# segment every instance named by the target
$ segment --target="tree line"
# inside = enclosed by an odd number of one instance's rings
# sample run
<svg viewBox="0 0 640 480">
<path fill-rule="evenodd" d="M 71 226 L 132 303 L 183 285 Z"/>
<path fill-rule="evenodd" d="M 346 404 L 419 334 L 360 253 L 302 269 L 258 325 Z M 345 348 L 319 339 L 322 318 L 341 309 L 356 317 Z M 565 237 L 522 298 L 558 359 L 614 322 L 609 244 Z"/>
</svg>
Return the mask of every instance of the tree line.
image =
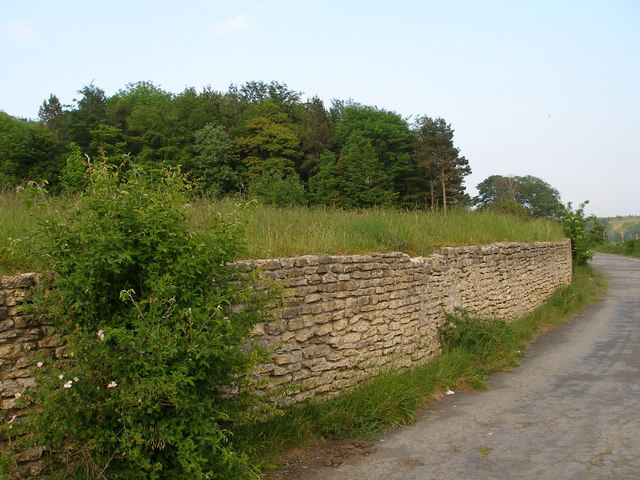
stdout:
<svg viewBox="0 0 640 480">
<path fill-rule="evenodd" d="M 37 121 L 16 118 L 0 111 L 0 186 L 13 186 L 29 181 L 46 181 L 52 190 L 76 190 L 81 188 L 88 159 L 105 158 L 114 163 L 126 155 L 136 164 L 149 167 L 180 167 L 195 180 L 202 194 L 216 196 L 240 193 L 250 195 L 275 205 L 307 204 L 345 207 L 396 206 L 431 209 L 471 203 L 462 183 L 471 170 L 468 161 L 454 144 L 454 130 L 444 119 L 421 116 L 411 121 L 392 111 L 347 100 L 332 100 L 330 107 L 317 97 L 307 99 L 282 83 L 249 82 L 240 86 L 231 85 L 227 91 L 187 88 L 179 94 L 168 92 L 150 82 L 131 83 L 111 96 L 93 84 L 82 87 L 73 105 L 65 105 L 53 94 L 41 104 Z"/>
</svg>

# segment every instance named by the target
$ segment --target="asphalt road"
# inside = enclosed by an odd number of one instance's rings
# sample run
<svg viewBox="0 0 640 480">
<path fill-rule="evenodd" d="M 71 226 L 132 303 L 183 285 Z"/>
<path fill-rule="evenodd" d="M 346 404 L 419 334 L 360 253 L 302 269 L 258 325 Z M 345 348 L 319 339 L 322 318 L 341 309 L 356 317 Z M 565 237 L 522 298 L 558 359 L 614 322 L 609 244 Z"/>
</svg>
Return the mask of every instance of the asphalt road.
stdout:
<svg viewBox="0 0 640 480">
<path fill-rule="evenodd" d="M 377 451 L 371 455 L 358 457 L 338 467 L 312 466 L 304 475 L 305 480 L 372 480 L 549 479 L 640 479 L 640 260 L 597 254 L 592 264 L 608 278 L 609 290 L 605 301 L 593 304 L 571 321 L 537 341 L 514 372 L 495 374 L 489 380 L 489 391 L 455 393 L 423 412 L 416 424 L 393 431 L 377 443 Z"/>
</svg>

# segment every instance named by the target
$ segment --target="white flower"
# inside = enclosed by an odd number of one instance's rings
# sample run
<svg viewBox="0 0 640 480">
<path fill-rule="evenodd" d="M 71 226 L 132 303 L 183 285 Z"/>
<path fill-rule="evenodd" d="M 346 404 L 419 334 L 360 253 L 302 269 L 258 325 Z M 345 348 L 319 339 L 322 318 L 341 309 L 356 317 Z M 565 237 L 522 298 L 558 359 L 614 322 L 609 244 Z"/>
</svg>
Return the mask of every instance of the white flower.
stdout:
<svg viewBox="0 0 640 480">
<path fill-rule="evenodd" d="M 43 362 L 39 361 L 41 362 L 37 362 L 36 364 L 37 368 L 41 368 L 43 366 Z"/>
<path fill-rule="evenodd" d="M 79 380 L 79 378 L 78 377 L 74 377 L 73 380 L 74 382 L 78 382 Z"/>
<path fill-rule="evenodd" d="M 72 387 L 72 383 L 74 383 L 70 380 L 66 382 L 63 386 L 63 387 L 67 389 Z"/>
<path fill-rule="evenodd" d="M 64 374 L 60 374 L 59 376 L 58 374 L 58 377 L 61 381 L 64 377 Z"/>
<path fill-rule="evenodd" d="M 117 383 L 115 381 L 111 381 L 107 386 L 107 388 L 113 388 L 117 387 Z"/>
<path fill-rule="evenodd" d="M 97 333 L 97 334 L 100 339 L 100 340 L 104 340 L 105 335 L 104 334 L 104 330 L 99 330 Z"/>
<path fill-rule="evenodd" d="M 15 393 L 14 395 L 14 399 L 15 398 L 17 399 L 21 397 L 21 393 L 17 392 L 19 393 Z"/>
</svg>

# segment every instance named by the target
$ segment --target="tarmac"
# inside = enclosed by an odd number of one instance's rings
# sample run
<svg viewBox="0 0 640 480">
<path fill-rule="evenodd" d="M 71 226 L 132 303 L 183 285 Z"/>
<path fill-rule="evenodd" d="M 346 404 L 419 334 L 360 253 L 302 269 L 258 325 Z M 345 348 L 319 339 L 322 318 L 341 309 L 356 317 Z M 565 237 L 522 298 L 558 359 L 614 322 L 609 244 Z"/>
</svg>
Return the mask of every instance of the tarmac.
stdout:
<svg viewBox="0 0 640 480">
<path fill-rule="evenodd" d="M 456 392 L 421 412 L 415 424 L 394 430 L 376 442 L 374 454 L 354 458 L 337 467 L 311 465 L 301 478 L 305 480 L 432 480 L 512 479 L 531 480 L 640 479 L 640 260 L 598 253 L 591 264 L 608 279 L 609 289 L 603 300 L 593 304 L 567 323 L 537 340 L 528 350 L 520 366 L 510 372 L 494 374 L 488 380 L 488 392 Z"/>
</svg>

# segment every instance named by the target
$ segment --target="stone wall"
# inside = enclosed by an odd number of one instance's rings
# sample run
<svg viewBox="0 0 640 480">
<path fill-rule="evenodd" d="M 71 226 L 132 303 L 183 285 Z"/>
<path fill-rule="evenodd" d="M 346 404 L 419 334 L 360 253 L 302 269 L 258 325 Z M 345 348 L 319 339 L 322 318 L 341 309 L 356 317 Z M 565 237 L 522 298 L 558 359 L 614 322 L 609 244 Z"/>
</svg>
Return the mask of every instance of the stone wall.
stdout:
<svg viewBox="0 0 640 480">
<path fill-rule="evenodd" d="M 293 403 L 320 394 L 330 394 L 357 383 L 380 369 L 408 367 L 431 358 L 439 352 L 438 326 L 445 320 L 445 314 L 459 307 L 485 315 L 511 320 L 525 315 L 544 302 L 559 286 L 570 283 L 572 270 L 570 242 L 500 243 L 475 247 L 442 248 L 434 256 L 413 258 L 400 253 L 336 256 L 308 256 L 246 262 L 269 276 L 286 284 L 286 304 L 273 323 L 257 325 L 254 335 L 261 343 L 274 349 L 273 362 L 263 366 L 261 373 L 269 379 L 269 389 L 287 386 L 287 392 L 279 399 L 283 403 Z"/>
<path fill-rule="evenodd" d="M 20 311 L 20 305 L 28 300 L 29 289 L 38 283 L 38 275 L 28 273 L 19 275 L 0 277 L 0 399 L 3 410 L 0 419 L 7 427 L 0 430 L 0 445 L 8 440 L 7 436 L 13 436 L 12 422 L 25 413 L 16 406 L 20 395 L 35 383 L 30 372 L 35 367 L 32 352 L 46 350 L 55 350 L 60 337 L 54 333 L 51 326 L 37 321 L 32 315 L 26 315 Z M 43 468 L 42 448 L 36 447 L 23 451 L 17 459 L 25 476 L 37 475 Z"/>
<path fill-rule="evenodd" d="M 278 401 L 284 404 L 293 403 L 318 395 L 330 395 L 355 384 L 383 368 L 404 368 L 427 360 L 439 352 L 438 326 L 444 321 L 446 313 L 460 307 L 485 315 L 511 320 L 527 314 L 541 304 L 560 286 L 570 283 L 572 270 L 570 242 L 525 243 L 500 243 L 475 247 L 442 248 L 432 256 L 413 258 L 401 253 L 335 256 L 310 256 L 249 261 L 245 263 L 262 271 L 264 276 L 282 281 L 285 285 L 286 304 L 277 312 L 275 321 L 255 326 L 254 338 L 273 350 L 272 362 L 262 366 L 260 374 L 268 381 L 268 389 L 283 392 Z M 1 419 L 6 423 L 23 414 L 16 407 L 16 396 L 33 384 L 30 372 L 34 366 L 31 352 L 57 348 L 58 338 L 49 325 L 39 324 L 31 315 L 22 315 L 17 306 L 26 299 L 29 288 L 37 283 L 37 276 L 32 273 L 10 277 L 0 277 L 0 391 L 3 413 Z M 39 449 L 23 454 L 26 470 L 36 474 L 39 468 Z"/>
</svg>

